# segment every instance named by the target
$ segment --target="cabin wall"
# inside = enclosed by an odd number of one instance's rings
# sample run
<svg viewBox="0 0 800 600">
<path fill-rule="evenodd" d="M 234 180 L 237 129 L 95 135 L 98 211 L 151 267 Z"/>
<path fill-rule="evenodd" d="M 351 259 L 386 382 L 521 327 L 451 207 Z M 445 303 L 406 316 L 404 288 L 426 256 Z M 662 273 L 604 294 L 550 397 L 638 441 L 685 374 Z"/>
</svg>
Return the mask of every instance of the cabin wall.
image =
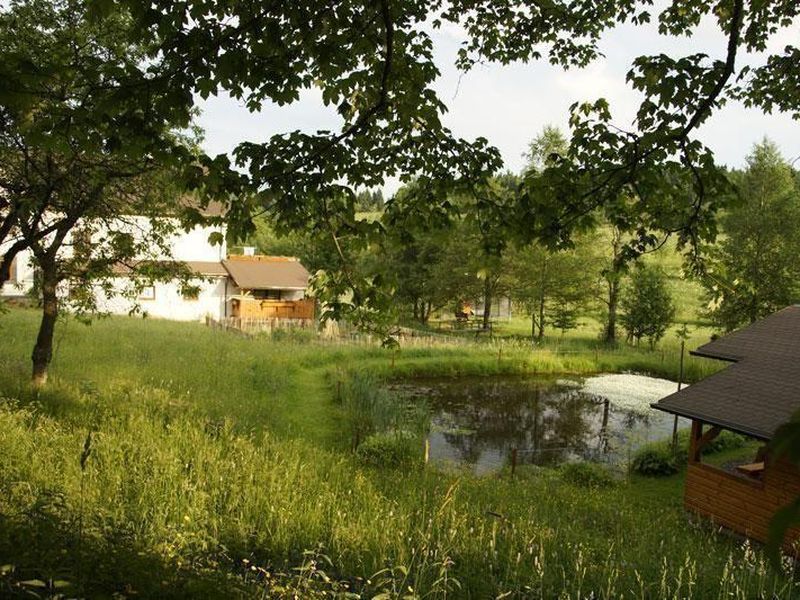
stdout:
<svg viewBox="0 0 800 600">
<path fill-rule="evenodd" d="M 776 511 L 796 499 L 800 494 L 800 470 L 785 459 L 767 463 L 762 480 L 749 479 L 699 462 L 692 462 L 688 465 L 685 488 L 685 506 L 690 511 L 711 519 L 716 523 L 758 541 L 766 542 L 769 522 Z M 787 544 L 800 537 L 800 529 L 791 529 L 786 539 Z"/>
</svg>

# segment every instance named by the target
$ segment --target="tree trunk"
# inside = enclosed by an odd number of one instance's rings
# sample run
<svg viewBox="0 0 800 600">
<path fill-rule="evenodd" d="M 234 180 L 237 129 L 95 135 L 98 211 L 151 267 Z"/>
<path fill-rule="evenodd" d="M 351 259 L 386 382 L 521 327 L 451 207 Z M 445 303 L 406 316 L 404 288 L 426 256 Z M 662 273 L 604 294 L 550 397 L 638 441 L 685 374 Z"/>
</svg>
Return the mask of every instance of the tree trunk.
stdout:
<svg viewBox="0 0 800 600">
<path fill-rule="evenodd" d="M 620 289 L 618 276 L 615 275 L 609 283 L 609 292 L 607 304 L 608 306 L 608 313 L 606 326 L 604 334 L 604 341 L 610 344 L 616 342 L 616 327 L 617 313 L 619 298 L 619 289 Z"/>
<path fill-rule="evenodd" d="M 492 287 L 488 276 L 484 285 L 484 306 L 482 326 L 484 330 L 488 330 L 490 325 L 492 298 Z"/>
<path fill-rule="evenodd" d="M 41 288 L 42 294 L 42 317 L 36 343 L 32 353 L 32 385 L 37 388 L 43 387 L 47 383 L 49 365 L 52 359 L 53 341 L 55 326 L 59 311 L 57 292 L 58 279 L 57 272 L 57 267 L 54 260 L 46 260 L 40 265 L 42 272 Z"/>
<path fill-rule="evenodd" d="M 538 310 L 539 314 L 538 321 L 538 339 L 539 341 L 543 340 L 545 327 L 545 321 L 544 323 L 545 313 L 545 295 L 543 294 L 540 296 Z"/>
<path fill-rule="evenodd" d="M 419 315 L 421 324 L 426 325 L 429 319 L 431 310 L 431 303 L 423 301 L 422 300 L 420 304 Z"/>
<path fill-rule="evenodd" d="M 532 309 L 531 312 L 531 338 L 532 344 L 535 344 L 536 338 L 536 318 L 535 313 Z"/>
<path fill-rule="evenodd" d="M 623 269 L 625 265 L 625 259 L 621 253 L 622 245 L 621 234 L 615 226 L 612 239 L 612 261 L 611 272 L 607 275 L 608 287 L 608 296 L 607 300 L 608 314 L 607 321 L 604 333 L 604 341 L 609 344 L 616 343 L 616 324 L 621 280 Z"/>
</svg>

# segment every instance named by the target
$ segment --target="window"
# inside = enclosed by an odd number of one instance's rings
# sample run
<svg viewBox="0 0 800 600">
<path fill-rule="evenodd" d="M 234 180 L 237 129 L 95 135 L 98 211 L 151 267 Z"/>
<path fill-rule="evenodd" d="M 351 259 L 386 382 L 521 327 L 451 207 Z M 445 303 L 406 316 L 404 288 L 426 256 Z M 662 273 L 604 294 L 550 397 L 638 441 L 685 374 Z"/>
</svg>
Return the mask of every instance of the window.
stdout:
<svg viewBox="0 0 800 600">
<path fill-rule="evenodd" d="M 138 296 L 138 300 L 145 300 L 150 301 L 155 300 L 155 285 L 149 285 L 151 286 L 146 286 L 141 289 Z"/>
<path fill-rule="evenodd" d="M 281 290 L 254 290 L 254 297 L 258 299 L 267 300 L 273 300 L 277 301 L 281 300 Z"/>
</svg>

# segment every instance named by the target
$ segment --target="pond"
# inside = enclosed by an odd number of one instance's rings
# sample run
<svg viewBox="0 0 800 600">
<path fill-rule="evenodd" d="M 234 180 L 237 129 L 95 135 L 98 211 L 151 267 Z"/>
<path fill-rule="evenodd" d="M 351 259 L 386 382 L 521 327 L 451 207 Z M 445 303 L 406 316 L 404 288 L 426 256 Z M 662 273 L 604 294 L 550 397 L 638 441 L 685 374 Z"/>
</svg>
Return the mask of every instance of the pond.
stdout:
<svg viewBox="0 0 800 600">
<path fill-rule="evenodd" d="M 430 459 L 433 464 L 465 467 L 480 475 L 503 468 L 515 449 L 518 464 L 553 465 L 577 459 L 617 463 L 624 463 L 636 449 L 646 442 L 671 437 L 674 416 L 650 408 L 649 404 L 677 390 L 676 382 L 639 375 L 624 374 L 577 378 L 482 377 L 421 379 L 391 386 L 401 395 L 424 398 L 431 410 Z M 690 423 L 681 419 L 678 427 L 686 427 Z"/>
</svg>

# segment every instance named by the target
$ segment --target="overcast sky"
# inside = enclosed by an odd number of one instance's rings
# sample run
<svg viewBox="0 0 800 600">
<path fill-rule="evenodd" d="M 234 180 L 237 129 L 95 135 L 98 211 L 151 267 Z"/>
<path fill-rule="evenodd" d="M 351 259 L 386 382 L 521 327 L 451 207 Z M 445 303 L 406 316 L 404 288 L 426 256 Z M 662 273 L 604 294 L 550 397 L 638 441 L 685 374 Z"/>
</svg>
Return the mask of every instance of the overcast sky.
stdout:
<svg viewBox="0 0 800 600">
<path fill-rule="evenodd" d="M 726 41 L 711 21 L 705 21 L 692 38 L 659 37 L 654 26 L 644 27 L 620 26 L 603 38 L 601 47 L 605 56 L 584 69 L 566 71 L 543 62 L 505 66 L 491 65 L 478 67 L 463 75 L 452 66 L 463 34 L 458 28 L 451 26 L 433 33 L 436 63 L 442 73 L 434 86 L 449 109 L 443 121 L 456 135 L 468 139 L 483 136 L 499 149 L 508 169 L 518 173 L 524 165 L 523 155 L 530 140 L 548 123 L 566 130 L 569 106 L 574 102 L 604 97 L 609 100 L 616 124 L 626 128 L 631 122 L 641 98 L 625 83 L 625 76 L 635 56 L 665 52 L 675 56 L 704 52 L 715 58 L 723 58 Z M 339 129 L 340 122 L 333 108 L 323 106 L 319 92 L 311 90 L 303 94 L 300 101 L 288 107 L 270 106 L 253 115 L 240 104 L 225 95 L 201 103 L 203 113 L 199 123 L 206 131 L 206 150 L 213 154 L 228 152 L 241 140 L 262 141 L 274 134 L 298 129 L 311 132 L 321 129 Z M 778 144 L 786 158 L 790 160 L 800 156 L 800 123 L 785 115 L 769 115 L 732 103 L 717 112 L 700 130 L 699 136 L 715 153 L 719 163 L 735 167 L 742 165 L 753 144 L 766 136 Z M 788 44 L 800 44 L 800 26 L 780 31 L 772 38 L 768 51 L 779 52 Z M 763 63 L 763 56 L 746 56 L 736 65 Z M 398 182 L 389 181 L 384 190 L 390 194 L 395 191 Z"/>
</svg>

